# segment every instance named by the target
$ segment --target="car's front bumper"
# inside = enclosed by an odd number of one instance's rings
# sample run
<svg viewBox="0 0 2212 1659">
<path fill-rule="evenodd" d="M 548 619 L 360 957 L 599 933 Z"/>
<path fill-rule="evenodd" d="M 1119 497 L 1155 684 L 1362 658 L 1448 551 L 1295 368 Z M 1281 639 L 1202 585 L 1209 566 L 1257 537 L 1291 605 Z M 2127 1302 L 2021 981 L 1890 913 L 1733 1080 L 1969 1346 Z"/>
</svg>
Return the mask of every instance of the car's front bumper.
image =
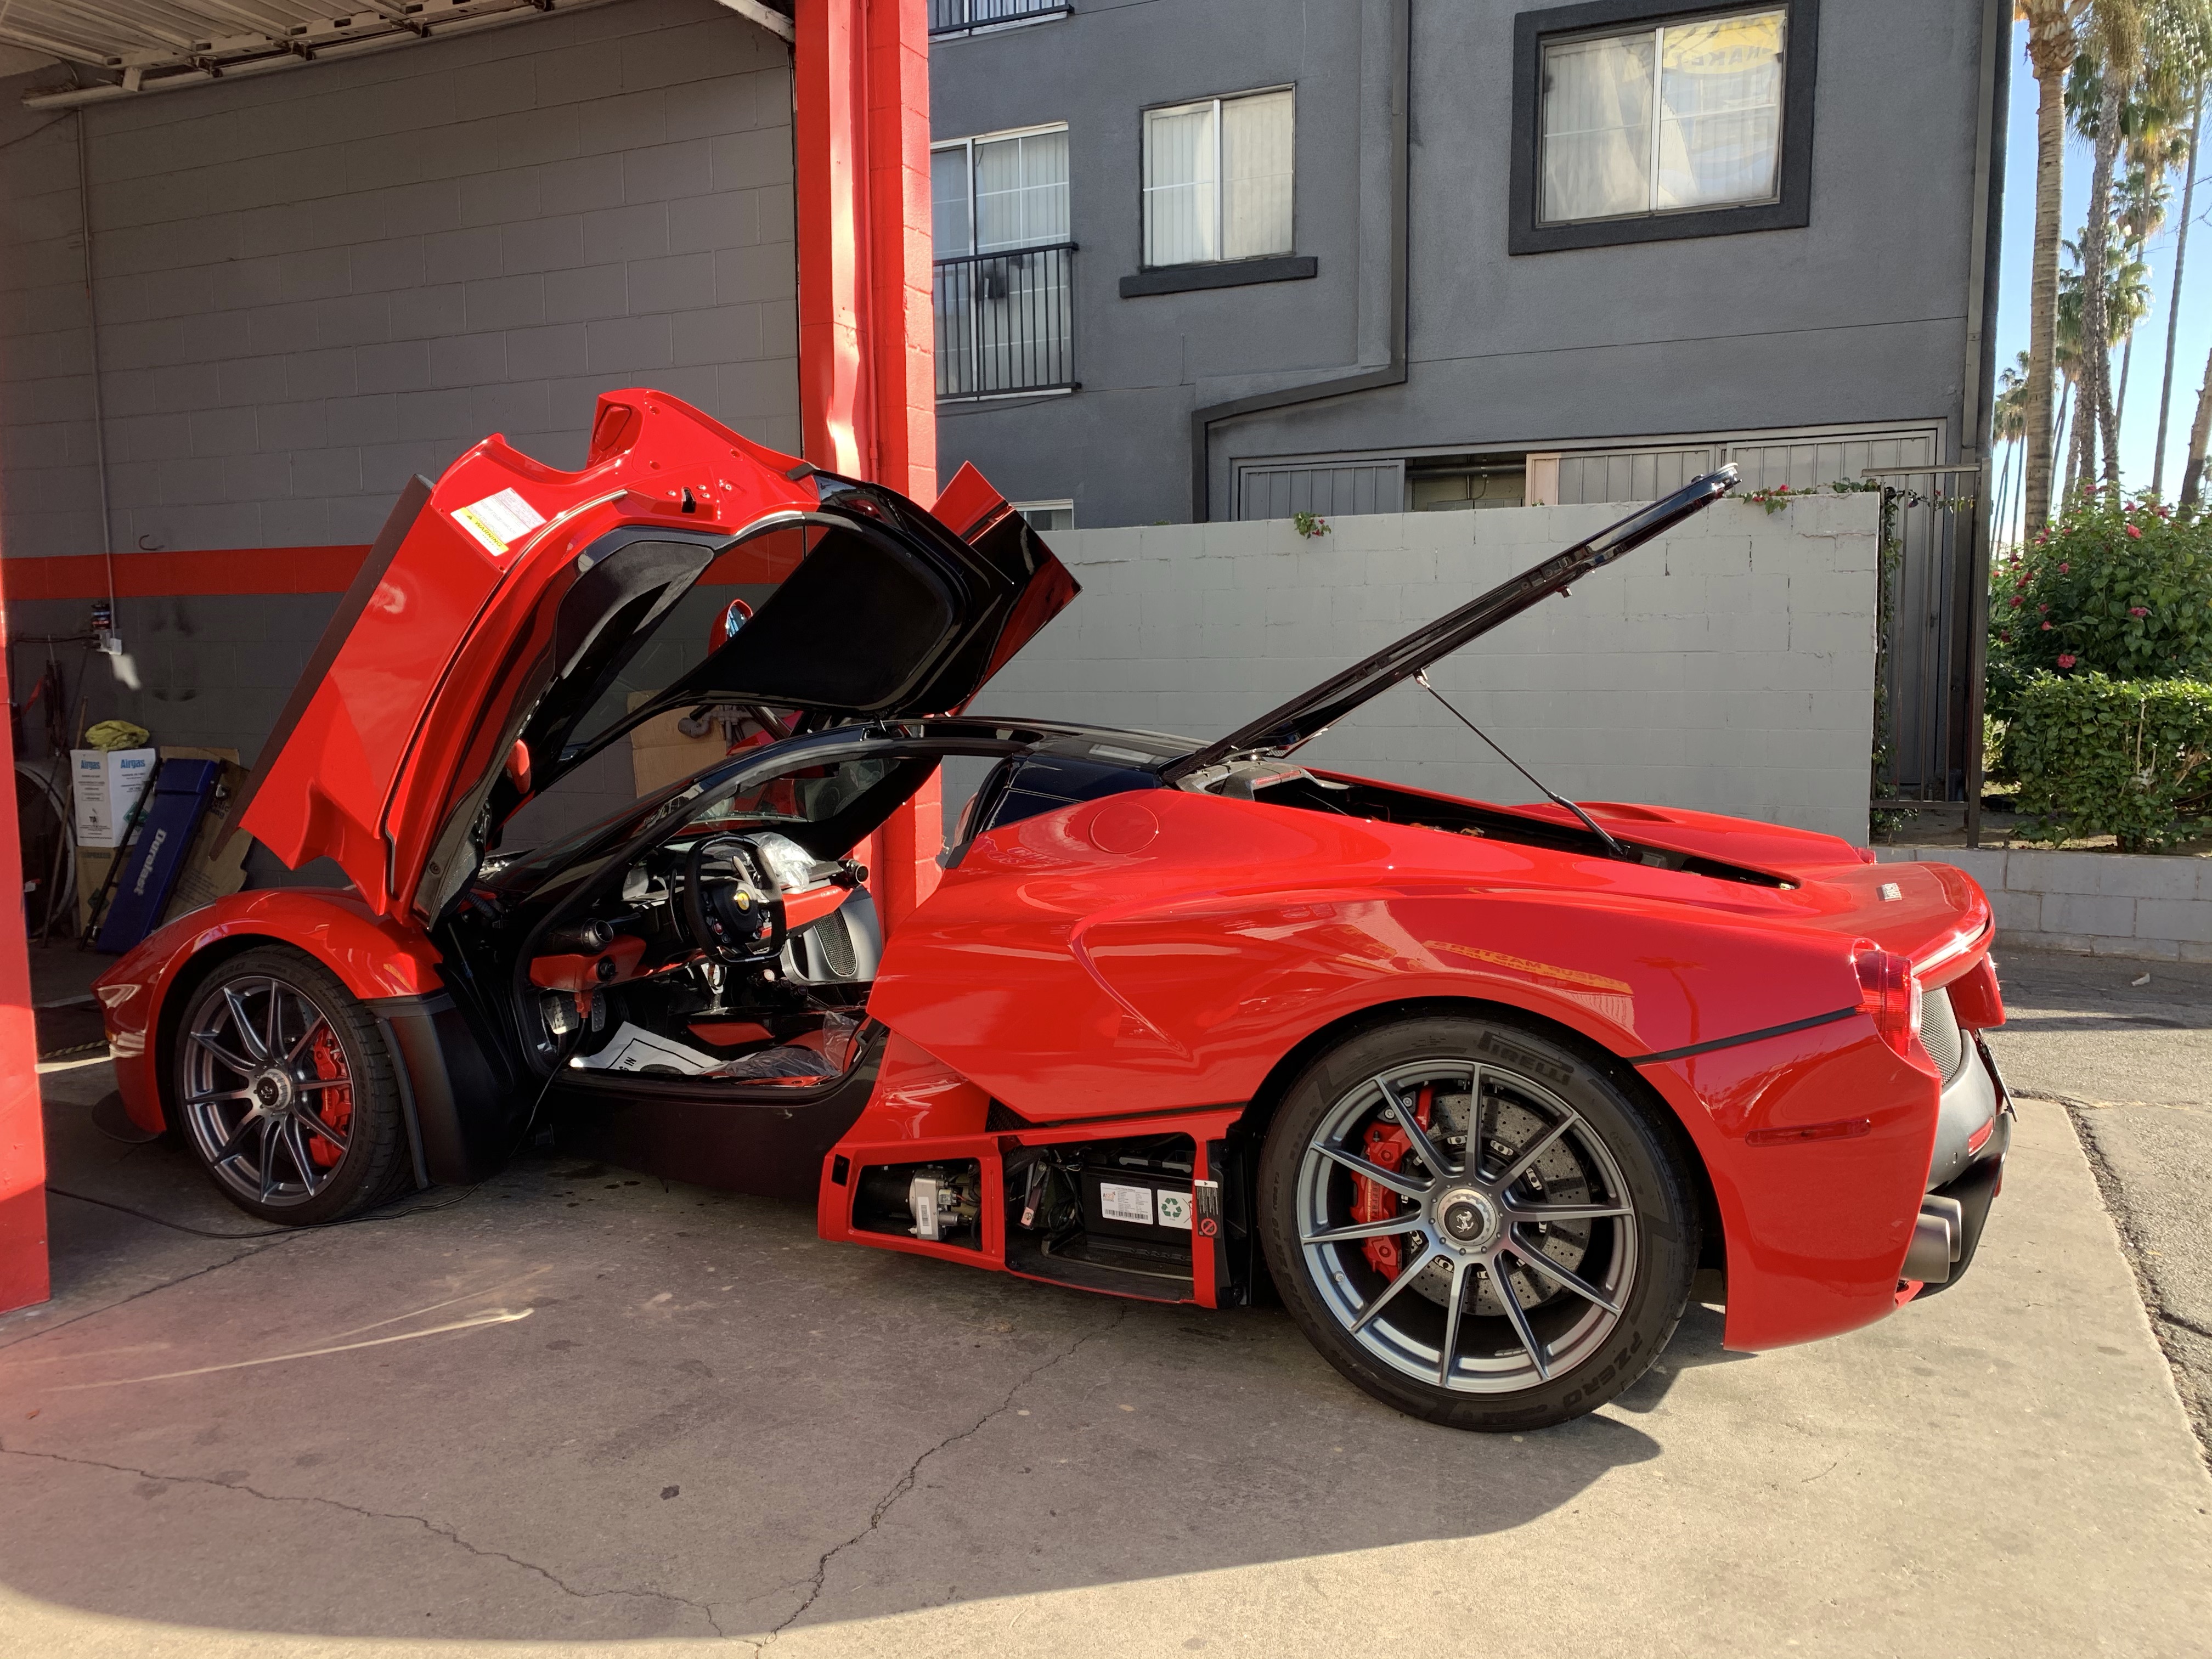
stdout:
<svg viewBox="0 0 2212 1659">
<path fill-rule="evenodd" d="M 1926 1194 L 1901 1273 L 1900 1301 L 1929 1295 L 1958 1283 L 1973 1260 L 1992 1202 L 2002 1188 L 2004 1159 L 2009 1146 L 2015 1113 L 1998 1066 L 1979 1031 L 1970 1032 L 1975 1057 L 1945 1091 L 1941 1121 L 1946 1127 L 1963 1122 L 1987 1126 L 1987 1133 L 1949 1153 L 1940 1145 L 1933 1173 L 1941 1181 Z"/>
</svg>

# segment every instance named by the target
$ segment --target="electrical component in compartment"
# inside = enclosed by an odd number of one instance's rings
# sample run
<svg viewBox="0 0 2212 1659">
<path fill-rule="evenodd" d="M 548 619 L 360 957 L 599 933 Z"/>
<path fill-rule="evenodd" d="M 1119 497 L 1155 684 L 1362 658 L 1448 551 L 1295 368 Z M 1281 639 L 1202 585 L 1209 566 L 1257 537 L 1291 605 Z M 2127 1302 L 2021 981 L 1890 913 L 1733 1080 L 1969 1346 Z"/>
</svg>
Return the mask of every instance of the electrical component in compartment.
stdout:
<svg viewBox="0 0 2212 1659">
<path fill-rule="evenodd" d="M 979 1160 L 967 1159 L 930 1163 L 863 1167 L 855 1191 L 853 1224 L 857 1231 L 905 1234 L 927 1242 L 951 1243 L 973 1249 L 981 1249 L 981 1172 Z"/>
<path fill-rule="evenodd" d="M 1008 1261 L 1020 1271 L 1097 1287 L 1135 1289 L 1145 1281 L 1189 1284 L 1197 1208 L 1194 1145 L 1188 1135 L 1158 1135 L 1109 1141 L 1057 1144 L 1023 1149 L 1007 1160 Z M 1157 1294 L 1155 1285 L 1138 1293 Z"/>
</svg>

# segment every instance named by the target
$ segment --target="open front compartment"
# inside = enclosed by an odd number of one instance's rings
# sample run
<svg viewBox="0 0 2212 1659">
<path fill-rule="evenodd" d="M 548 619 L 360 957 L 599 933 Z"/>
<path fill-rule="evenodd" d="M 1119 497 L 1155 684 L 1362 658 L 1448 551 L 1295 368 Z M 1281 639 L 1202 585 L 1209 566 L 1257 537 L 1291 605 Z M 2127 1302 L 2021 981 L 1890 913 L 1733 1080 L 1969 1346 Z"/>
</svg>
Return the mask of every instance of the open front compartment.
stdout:
<svg viewBox="0 0 2212 1659">
<path fill-rule="evenodd" d="M 1018 1274 L 1134 1297 L 1185 1301 L 1198 1293 L 1192 1267 L 1202 1224 L 1208 1246 L 1218 1233 L 1222 1187 L 1199 1171 L 1199 1146 L 1189 1134 L 1133 1134 L 1118 1139 L 1021 1146 L 1004 1156 L 1007 1267 Z M 1206 1277 L 1212 1276 L 1212 1249 L 1206 1248 Z"/>
<path fill-rule="evenodd" d="M 853 1188 L 851 1225 L 854 1232 L 897 1236 L 981 1252 L 984 1248 L 983 1221 L 987 1177 L 983 1159 L 949 1158 L 922 1162 L 864 1164 Z"/>
</svg>

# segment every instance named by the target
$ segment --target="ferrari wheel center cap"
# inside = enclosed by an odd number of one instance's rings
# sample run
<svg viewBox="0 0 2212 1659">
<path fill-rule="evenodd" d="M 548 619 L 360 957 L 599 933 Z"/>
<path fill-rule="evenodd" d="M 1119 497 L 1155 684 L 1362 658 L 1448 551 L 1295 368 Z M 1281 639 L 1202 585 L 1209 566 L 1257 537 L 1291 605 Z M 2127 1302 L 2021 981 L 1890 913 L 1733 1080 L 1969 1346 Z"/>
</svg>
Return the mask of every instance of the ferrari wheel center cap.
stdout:
<svg viewBox="0 0 2212 1659">
<path fill-rule="evenodd" d="M 1445 1193 L 1439 1203 L 1437 1213 L 1442 1230 L 1450 1243 L 1463 1249 L 1482 1248 L 1492 1242 L 1498 1230 L 1498 1211 L 1489 1196 L 1477 1190 L 1463 1188 Z"/>
<path fill-rule="evenodd" d="M 270 1069 L 259 1074 L 249 1087 L 255 1106 L 265 1115 L 279 1115 L 289 1108 L 294 1094 L 291 1080 L 279 1070 Z"/>
</svg>

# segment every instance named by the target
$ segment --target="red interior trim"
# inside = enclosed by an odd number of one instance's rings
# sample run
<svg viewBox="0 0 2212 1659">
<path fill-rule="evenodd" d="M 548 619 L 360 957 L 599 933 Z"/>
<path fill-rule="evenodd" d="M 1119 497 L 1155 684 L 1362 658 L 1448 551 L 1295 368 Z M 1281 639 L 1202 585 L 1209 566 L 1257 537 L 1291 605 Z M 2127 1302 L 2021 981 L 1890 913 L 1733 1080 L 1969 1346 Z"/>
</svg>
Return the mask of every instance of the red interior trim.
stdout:
<svg viewBox="0 0 2212 1659">
<path fill-rule="evenodd" d="M 119 553 L 112 560 L 118 598 L 345 592 L 369 550 L 363 544 Z M 7 558 L 4 573 L 5 593 L 13 600 L 100 599 L 107 596 L 107 559 L 99 555 Z"/>
</svg>

